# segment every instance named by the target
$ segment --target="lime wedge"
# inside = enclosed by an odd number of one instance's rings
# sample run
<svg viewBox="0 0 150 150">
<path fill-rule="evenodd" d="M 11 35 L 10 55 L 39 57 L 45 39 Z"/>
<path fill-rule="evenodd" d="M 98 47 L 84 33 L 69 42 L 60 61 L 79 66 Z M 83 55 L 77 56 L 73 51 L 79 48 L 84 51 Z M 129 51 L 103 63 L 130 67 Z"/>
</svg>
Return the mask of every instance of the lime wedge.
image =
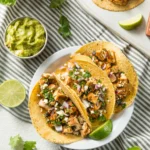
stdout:
<svg viewBox="0 0 150 150">
<path fill-rule="evenodd" d="M 96 140 L 100 140 L 106 138 L 112 131 L 113 125 L 111 120 L 107 120 L 106 122 L 92 132 L 89 136 L 91 138 Z"/>
<path fill-rule="evenodd" d="M 137 146 L 133 146 L 133 147 L 127 149 L 130 150 L 141 150 L 141 148 Z"/>
<path fill-rule="evenodd" d="M 8 80 L 4 82 L 0 85 L 0 104 L 1 104 L 7 107 L 15 107 L 19 105 L 24 101 L 26 93 L 24 86 L 18 81 L 16 80 Z"/>
<path fill-rule="evenodd" d="M 142 16 L 143 15 L 139 14 L 138 15 L 134 17 L 129 19 L 129 20 L 120 21 L 119 24 L 121 27 L 127 30 L 129 30 L 133 29 L 139 25 L 140 25 L 140 24 L 142 21 Z"/>
</svg>

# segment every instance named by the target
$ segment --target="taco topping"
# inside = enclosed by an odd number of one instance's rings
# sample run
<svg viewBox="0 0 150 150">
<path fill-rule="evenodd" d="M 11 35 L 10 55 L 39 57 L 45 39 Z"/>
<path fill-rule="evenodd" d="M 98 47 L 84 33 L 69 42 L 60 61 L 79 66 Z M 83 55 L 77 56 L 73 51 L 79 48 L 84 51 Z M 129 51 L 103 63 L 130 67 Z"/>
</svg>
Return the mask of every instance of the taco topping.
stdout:
<svg viewBox="0 0 150 150">
<path fill-rule="evenodd" d="M 39 106 L 45 114 L 45 117 L 49 126 L 54 129 L 54 130 L 63 134 L 69 134 L 80 135 L 83 137 L 87 136 L 90 132 L 90 129 L 88 125 L 84 120 L 77 108 L 74 104 L 64 93 L 61 88 L 58 84 L 53 74 L 43 74 L 39 82 L 39 84 L 41 91 L 37 96 L 41 99 L 38 104 Z"/>
<path fill-rule="evenodd" d="M 65 72 L 60 74 L 61 81 L 62 80 L 63 80 L 65 84 L 69 85 L 72 89 L 74 89 L 80 98 L 83 104 L 87 110 L 88 114 L 89 117 L 91 121 L 102 120 L 99 118 L 105 118 L 106 109 L 107 99 L 107 94 L 106 96 L 107 90 L 105 86 L 101 83 L 101 81 L 96 79 L 92 77 L 89 71 L 85 70 L 78 65 L 79 64 L 75 62 L 69 62 L 63 66 L 67 67 L 66 68 Z"/>
<path fill-rule="evenodd" d="M 125 104 L 124 100 L 128 95 L 131 91 L 131 86 L 127 77 L 124 72 L 120 71 L 116 63 L 116 61 L 115 52 L 104 49 L 100 51 L 93 51 L 90 57 L 94 63 L 96 63 L 102 70 L 106 70 L 108 75 L 108 76 L 113 84 L 115 89 L 116 99 L 116 107 L 122 106 L 120 107 L 124 108 L 126 107 L 126 102 Z"/>
</svg>

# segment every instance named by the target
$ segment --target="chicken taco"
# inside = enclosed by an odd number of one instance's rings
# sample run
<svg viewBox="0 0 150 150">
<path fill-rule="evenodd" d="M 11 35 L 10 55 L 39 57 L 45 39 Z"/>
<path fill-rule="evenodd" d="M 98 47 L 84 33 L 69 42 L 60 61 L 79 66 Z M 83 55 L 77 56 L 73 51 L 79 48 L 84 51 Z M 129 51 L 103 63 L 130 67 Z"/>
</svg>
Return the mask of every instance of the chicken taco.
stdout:
<svg viewBox="0 0 150 150">
<path fill-rule="evenodd" d="M 49 141 L 60 144 L 65 144 L 74 142 L 82 139 L 88 135 L 91 132 L 90 123 L 87 116 L 84 115 L 82 108 L 81 108 L 76 100 L 70 98 L 70 94 L 69 91 L 66 92 L 65 86 L 61 86 L 61 81 L 60 83 L 54 74 L 43 74 L 41 78 L 37 84 L 35 86 L 31 94 L 29 102 L 29 110 L 32 122 L 38 133 L 44 138 Z"/>
<path fill-rule="evenodd" d="M 121 51 L 120 49 L 110 42 L 96 41 L 97 42 L 92 42 L 88 44 L 85 45 L 75 52 L 75 54 L 80 53 L 78 54 L 90 56 L 89 57 L 94 63 L 105 72 L 106 72 L 108 76 L 114 87 L 116 98 L 115 111 L 116 113 L 131 105 L 133 102 L 137 92 L 138 86 L 138 78 L 134 69 L 131 63 Z"/>
<path fill-rule="evenodd" d="M 98 6 L 104 9 L 112 11 L 124 11 L 129 10 L 135 7 L 136 7 L 141 4 L 144 0 L 93 0 L 94 3 Z"/>
<path fill-rule="evenodd" d="M 111 83 L 105 72 L 104 72 L 94 64 L 91 60 L 91 59 L 86 56 L 82 55 L 81 55 L 70 60 L 60 68 L 56 71 L 56 73 L 59 78 L 73 95 L 74 99 L 78 101 L 84 112 L 89 118 L 92 125 L 92 129 L 98 128 L 97 127 L 108 119 L 110 119 L 114 111 L 115 101 L 115 97 L 113 85 Z"/>
</svg>

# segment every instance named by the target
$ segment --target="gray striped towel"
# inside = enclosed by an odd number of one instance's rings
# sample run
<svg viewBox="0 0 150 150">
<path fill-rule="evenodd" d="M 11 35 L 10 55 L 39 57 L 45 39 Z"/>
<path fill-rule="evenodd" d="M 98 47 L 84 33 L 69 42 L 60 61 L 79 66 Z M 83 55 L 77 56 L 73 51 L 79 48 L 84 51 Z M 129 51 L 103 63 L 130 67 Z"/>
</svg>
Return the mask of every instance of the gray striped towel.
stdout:
<svg viewBox="0 0 150 150">
<path fill-rule="evenodd" d="M 61 37 L 57 31 L 59 25 L 58 21 L 59 17 L 59 13 L 55 10 L 49 9 L 49 2 L 45 0 L 34 0 L 30 1 L 26 0 L 18 0 L 16 5 L 13 7 L 8 7 L 0 6 L 0 26 L 1 58 L 0 67 L 1 71 L 0 82 L 2 82 L 5 80 L 15 78 L 23 83 L 27 91 L 26 99 L 22 105 L 16 108 L 11 109 L 3 107 L 4 109 L 8 111 L 13 115 L 22 120 L 30 123 L 32 121 L 30 119 L 27 104 L 28 106 L 28 92 L 30 83 L 33 76 L 35 72 L 38 67 L 44 60 L 57 51 L 66 47 L 81 45 L 91 41 L 99 39 L 109 41 L 116 43 L 131 61 L 135 68 L 139 77 L 139 88 L 137 96 L 135 102 L 135 107 L 133 115 L 128 125 L 122 134 L 110 143 L 104 146 L 96 149 L 103 150 L 125 150 L 129 147 L 136 145 L 140 146 L 144 150 L 150 150 L 150 85 L 150 62 L 148 58 L 142 54 L 136 49 L 134 47 L 110 32 L 102 25 L 90 16 L 84 12 L 82 10 L 77 3 L 76 0 L 68 0 L 64 6 L 62 10 L 64 15 L 68 17 L 71 23 L 72 33 L 72 37 L 66 40 Z M 48 42 L 46 47 L 43 53 L 37 57 L 31 60 L 23 60 L 12 57 L 6 50 L 3 43 L 3 35 L 6 27 L 10 21 L 17 17 L 21 17 L 22 16 L 32 16 L 37 18 L 43 22 L 46 27 L 48 31 Z"/>
</svg>

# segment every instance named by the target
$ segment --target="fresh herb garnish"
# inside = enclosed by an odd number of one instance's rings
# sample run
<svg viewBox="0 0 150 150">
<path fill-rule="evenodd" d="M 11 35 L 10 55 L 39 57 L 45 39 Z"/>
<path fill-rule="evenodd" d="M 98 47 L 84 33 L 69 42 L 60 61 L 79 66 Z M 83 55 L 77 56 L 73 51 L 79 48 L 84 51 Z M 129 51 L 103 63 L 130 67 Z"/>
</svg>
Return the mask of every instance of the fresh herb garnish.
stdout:
<svg viewBox="0 0 150 150">
<path fill-rule="evenodd" d="M 123 109 L 126 107 L 126 103 L 122 103 L 121 105 Z"/>
<path fill-rule="evenodd" d="M 85 74 L 83 76 L 84 78 L 88 78 L 92 76 L 91 75 L 89 71 L 85 71 Z"/>
<path fill-rule="evenodd" d="M 34 141 L 25 141 L 24 145 L 24 149 L 22 150 L 34 150 L 36 147 L 36 142 Z"/>
<path fill-rule="evenodd" d="M 51 8 L 57 8 L 61 7 L 61 5 L 66 1 L 64 0 L 51 0 L 50 7 Z"/>
<path fill-rule="evenodd" d="M 101 108 L 105 108 L 106 106 L 106 102 L 104 101 L 102 101 Z"/>
<path fill-rule="evenodd" d="M 71 36 L 70 25 L 68 20 L 66 16 L 62 15 L 61 6 L 62 8 L 62 6 L 65 2 L 65 0 L 51 0 L 50 7 L 50 8 L 59 10 L 60 14 L 60 20 L 59 18 L 60 26 L 58 30 L 58 32 L 63 36 L 61 37 L 66 38 L 70 36 Z"/>
<path fill-rule="evenodd" d="M 4 5 L 14 5 L 16 2 L 16 0 L 0 0 L 0 3 Z"/>
<path fill-rule="evenodd" d="M 69 22 L 67 18 L 65 16 L 61 15 L 60 19 L 59 23 L 60 21 L 60 26 L 58 30 L 58 32 L 64 37 L 62 38 L 66 38 L 70 36 L 71 34 Z"/>
<path fill-rule="evenodd" d="M 79 83 L 81 86 L 86 84 L 86 81 L 83 80 Z"/>
<path fill-rule="evenodd" d="M 23 139 L 19 136 L 21 135 L 17 135 L 15 136 L 10 138 L 10 140 L 9 144 L 13 150 L 34 150 L 36 147 L 36 142 L 34 141 L 23 141 Z"/>
<path fill-rule="evenodd" d="M 49 95 L 48 100 L 51 101 L 49 102 L 54 101 L 54 97 L 53 97 L 52 93 L 49 93 Z"/>
<path fill-rule="evenodd" d="M 99 116 L 98 120 L 101 122 L 105 122 L 106 121 L 106 117 L 103 115 L 101 116 Z"/>
</svg>

